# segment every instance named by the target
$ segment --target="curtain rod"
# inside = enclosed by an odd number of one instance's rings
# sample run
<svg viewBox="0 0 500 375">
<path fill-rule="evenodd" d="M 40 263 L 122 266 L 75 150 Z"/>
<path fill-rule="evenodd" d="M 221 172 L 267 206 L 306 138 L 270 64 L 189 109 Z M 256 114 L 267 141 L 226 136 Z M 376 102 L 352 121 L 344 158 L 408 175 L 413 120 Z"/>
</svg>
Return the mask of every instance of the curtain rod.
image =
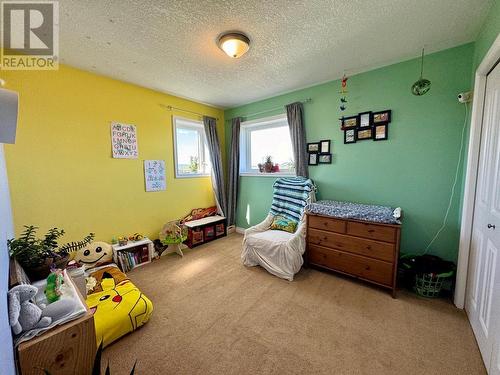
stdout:
<svg viewBox="0 0 500 375">
<path fill-rule="evenodd" d="M 262 114 L 270 112 L 280 110 L 278 109 L 283 109 L 284 106 L 279 106 L 281 107 L 276 107 L 272 108 L 262 111 L 249 114 L 240 116 L 236 116 L 234 117 L 239 117 L 246 118 L 251 117 Z M 304 104 L 312 101 L 312 98 L 307 98 L 300 101 L 300 102 Z M 226 121 L 230 121 L 233 119 L 226 119 Z"/>
<path fill-rule="evenodd" d="M 197 115 L 202 117 L 205 116 L 204 114 L 193 111 L 180 108 L 169 105 L 160 104 L 160 106 L 166 108 L 167 110 L 172 111 L 174 110 L 192 114 Z M 216 118 L 216 120 L 219 120 L 219 118 Z"/>
</svg>

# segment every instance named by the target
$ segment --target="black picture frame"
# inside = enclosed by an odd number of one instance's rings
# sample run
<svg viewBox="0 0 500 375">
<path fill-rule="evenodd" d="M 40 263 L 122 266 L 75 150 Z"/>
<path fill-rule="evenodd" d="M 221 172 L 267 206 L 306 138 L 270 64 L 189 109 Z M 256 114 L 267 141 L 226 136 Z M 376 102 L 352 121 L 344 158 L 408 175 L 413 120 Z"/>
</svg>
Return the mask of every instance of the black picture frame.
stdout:
<svg viewBox="0 0 500 375">
<path fill-rule="evenodd" d="M 373 134 L 372 134 L 374 142 L 375 141 L 380 141 L 387 140 L 388 138 L 388 123 L 383 123 L 385 124 L 378 124 L 374 125 L 373 130 Z M 381 137 L 377 138 L 377 130 L 378 128 L 382 128 L 384 129 L 384 133 L 383 137 Z"/>
<path fill-rule="evenodd" d="M 367 129 L 373 126 L 373 113 L 370 111 L 366 111 L 368 112 L 362 112 L 358 114 L 358 124 L 357 128 L 360 129 Z M 364 126 L 362 126 L 362 120 L 366 115 L 368 118 L 368 124 Z"/>
<path fill-rule="evenodd" d="M 331 164 L 332 162 L 332 154 L 330 153 L 321 153 L 319 154 L 318 155 L 318 164 Z M 324 159 L 325 157 L 326 159 L 326 160 Z M 323 157 L 323 161 L 322 159 Z"/>
<path fill-rule="evenodd" d="M 358 141 L 371 140 L 373 137 L 373 129 L 372 127 L 368 127 L 366 128 L 358 128 L 356 132 L 356 140 Z M 364 133 L 365 132 L 370 132 L 370 135 L 365 137 L 365 136 L 360 137 L 360 133 Z"/>
<path fill-rule="evenodd" d="M 359 122 L 358 114 L 353 116 L 343 117 L 341 119 L 341 127 L 343 130 L 346 129 L 355 128 L 358 126 Z"/>
<path fill-rule="evenodd" d="M 319 145 L 319 153 L 322 154 L 327 154 L 331 152 L 330 150 L 331 146 L 331 140 L 320 140 Z M 327 147 L 327 151 L 324 151 L 323 149 L 323 145 L 324 143 L 328 145 Z"/>
<path fill-rule="evenodd" d="M 344 144 L 349 144 L 356 143 L 357 139 L 357 130 L 354 128 L 349 128 L 344 130 Z M 347 133 L 352 131 L 353 139 L 352 141 L 348 141 L 347 138 Z"/>
<path fill-rule="evenodd" d="M 310 153 L 319 153 L 320 147 L 320 142 L 310 142 L 312 143 L 307 143 L 307 152 Z M 311 147 L 313 147 L 316 146 L 316 150 L 311 150 Z"/>
<path fill-rule="evenodd" d="M 392 112 L 391 110 L 386 110 L 382 111 L 373 112 L 372 116 L 373 126 L 378 125 L 387 124 L 391 122 Z M 385 117 L 381 119 L 380 118 L 381 116 Z"/>
<path fill-rule="evenodd" d="M 309 153 L 308 156 L 308 165 L 312 166 L 317 165 L 318 165 L 318 153 Z M 314 157 L 313 161 L 312 159 L 311 161 L 311 157 Z"/>
</svg>

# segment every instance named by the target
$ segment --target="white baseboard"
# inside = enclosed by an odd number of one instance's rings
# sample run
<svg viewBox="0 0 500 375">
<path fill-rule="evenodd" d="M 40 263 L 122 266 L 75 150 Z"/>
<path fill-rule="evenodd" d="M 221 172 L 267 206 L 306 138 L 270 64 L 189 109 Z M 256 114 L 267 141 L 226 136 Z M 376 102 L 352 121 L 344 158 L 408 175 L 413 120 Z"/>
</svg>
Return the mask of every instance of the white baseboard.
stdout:
<svg viewBox="0 0 500 375">
<path fill-rule="evenodd" d="M 247 228 L 237 227 L 236 228 L 236 233 L 243 234 L 244 234 L 244 233 L 246 229 Z"/>
</svg>

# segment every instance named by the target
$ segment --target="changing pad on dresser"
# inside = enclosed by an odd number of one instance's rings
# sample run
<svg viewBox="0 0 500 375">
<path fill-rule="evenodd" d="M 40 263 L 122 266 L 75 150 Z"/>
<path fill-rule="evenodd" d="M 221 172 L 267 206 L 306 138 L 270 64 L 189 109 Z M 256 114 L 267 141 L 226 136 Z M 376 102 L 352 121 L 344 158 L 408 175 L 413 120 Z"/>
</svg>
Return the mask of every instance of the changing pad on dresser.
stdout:
<svg viewBox="0 0 500 375">
<path fill-rule="evenodd" d="M 359 204 L 357 203 L 345 202 L 326 200 L 322 200 L 306 205 L 306 213 L 335 217 L 338 218 L 359 220 L 390 224 L 401 224 L 399 218 L 400 214 L 398 215 L 393 208 L 384 206 Z"/>
</svg>

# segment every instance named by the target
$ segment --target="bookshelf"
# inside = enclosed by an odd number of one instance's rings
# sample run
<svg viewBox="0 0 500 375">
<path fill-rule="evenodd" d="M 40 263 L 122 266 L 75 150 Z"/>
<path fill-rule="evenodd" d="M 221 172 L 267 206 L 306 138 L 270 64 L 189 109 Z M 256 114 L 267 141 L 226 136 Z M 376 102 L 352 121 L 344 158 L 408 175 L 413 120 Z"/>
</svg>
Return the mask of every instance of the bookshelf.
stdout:
<svg viewBox="0 0 500 375">
<path fill-rule="evenodd" d="M 129 241 L 125 246 L 113 245 L 113 257 L 114 261 L 120 268 L 123 272 L 127 272 L 137 267 L 150 263 L 153 257 L 154 247 L 153 242 L 147 238 L 142 239 L 144 240 L 136 241 Z"/>
</svg>

